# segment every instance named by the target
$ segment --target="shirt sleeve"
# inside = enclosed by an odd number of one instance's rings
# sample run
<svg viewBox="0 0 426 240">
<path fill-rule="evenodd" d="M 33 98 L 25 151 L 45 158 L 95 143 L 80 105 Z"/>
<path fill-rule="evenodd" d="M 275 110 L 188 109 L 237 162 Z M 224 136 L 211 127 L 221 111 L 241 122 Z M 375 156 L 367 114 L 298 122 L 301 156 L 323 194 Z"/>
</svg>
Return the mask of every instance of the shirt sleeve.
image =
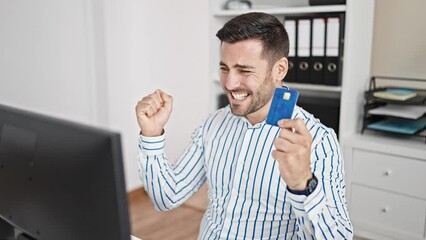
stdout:
<svg viewBox="0 0 426 240">
<path fill-rule="evenodd" d="M 311 168 L 318 179 L 318 184 L 315 190 L 309 196 L 292 194 L 288 191 L 290 201 L 294 209 L 297 220 L 296 232 L 303 239 L 352 239 L 353 235 L 353 228 L 349 218 L 345 196 L 345 185 L 343 159 L 336 135 L 332 132 L 328 132 L 323 137 L 319 143 L 314 147 L 311 153 Z"/>
<path fill-rule="evenodd" d="M 144 187 L 153 202 L 156 209 L 162 211 L 166 211 L 179 206 L 186 200 L 198 191 L 198 190 L 206 180 L 206 173 L 204 167 L 204 151 L 202 141 L 202 126 L 195 130 L 192 136 L 192 140 L 190 144 L 175 164 L 170 163 L 165 153 L 165 135 L 154 137 L 147 137 L 140 134 L 139 141 L 139 153 L 138 157 L 139 173 L 141 179 Z"/>
</svg>

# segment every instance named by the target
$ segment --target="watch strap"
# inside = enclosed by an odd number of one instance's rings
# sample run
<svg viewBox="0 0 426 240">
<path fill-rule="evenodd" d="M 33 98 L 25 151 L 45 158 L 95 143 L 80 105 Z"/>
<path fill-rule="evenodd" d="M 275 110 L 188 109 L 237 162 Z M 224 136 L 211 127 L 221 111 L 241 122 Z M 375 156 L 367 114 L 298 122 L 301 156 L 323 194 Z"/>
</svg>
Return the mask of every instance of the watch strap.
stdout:
<svg viewBox="0 0 426 240">
<path fill-rule="evenodd" d="M 308 196 L 315 190 L 317 185 L 318 185 L 318 180 L 314 174 L 312 174 L 313 177 L 309 180 L 308 180 L 306 188 L 303 190 L 291 190 L 287 185 L 287 191 L 288 191 L 293 194 L 299 195 L 303 195 Z"/>
</svg>

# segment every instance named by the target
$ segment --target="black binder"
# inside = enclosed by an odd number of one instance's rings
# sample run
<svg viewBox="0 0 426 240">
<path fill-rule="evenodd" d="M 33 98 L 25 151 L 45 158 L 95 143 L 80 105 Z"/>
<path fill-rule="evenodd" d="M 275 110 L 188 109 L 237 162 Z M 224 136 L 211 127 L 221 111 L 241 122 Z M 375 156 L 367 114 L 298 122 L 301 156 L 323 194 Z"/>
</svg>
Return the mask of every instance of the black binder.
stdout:
<svg viewBox="0 0 426 240">
<path fill-rule="evenodd" d="M 343 62 L 343 46 L 344 38 L 343 40 L 344 22 L 344 15 L 340 13 L 340 15 L 327 18 L 326 27 L 326 34 L 325 65 L 324 84 L 329 85 L 341 85 L 342 70 Z"/>
<path fill-rule="evenodd" d="M 289 67 L 287 74 L 283 81 L 287 82 L 308 83 L 312 84 L 340 86 L 341 84 L 343 61 L 344 25 L 344 13 L 323 13 L 319 14 L 311 14 L 298 16 L 286 17 L 284 21 L 289 37 L 290 44 Z"/>
<path fill-rule="evenodd" d="M 324 84 L 325 67 L 325 40 L 326 36 L 325 33 L 326 25 L 325 23 L 327 18 L 323 17 L 313 17 L 312 20 L 312 26 L 311 57 L 310 80 L 311 84 Z"/>
<path fill-rule="evenodd" d="M 298 61 L 297 70 L 297 74 L 296 78 L 297 78 L 296 82 L 303 83 L 311 83 L 310 73 L 311 63 L 311 20 L 308 16 L 308 18 L 299 18 L 297 22 L 297 63 Z"/>
<path fill-rule="evenodd" d="M 288 66 L 288 70 L 286 75 L 284 79 L 284 82 L 295 82 L 296 80 L 296 75 L 297 67 L 296 63 L 297 61 L 297 55 L 296 51 L 297 47 L 297 19 L 295 18 L 285 18 L 284 23 L 289 39 L 289 47 Z"/>
</svg>

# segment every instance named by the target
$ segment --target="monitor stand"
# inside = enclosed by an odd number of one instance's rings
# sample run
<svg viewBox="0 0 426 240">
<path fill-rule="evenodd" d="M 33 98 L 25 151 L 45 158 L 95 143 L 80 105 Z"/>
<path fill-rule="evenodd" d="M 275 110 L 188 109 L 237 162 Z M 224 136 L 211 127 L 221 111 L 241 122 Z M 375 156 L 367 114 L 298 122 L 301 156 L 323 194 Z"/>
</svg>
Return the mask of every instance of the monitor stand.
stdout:
<svg viewBox="0 0 426 240">
<path fill-rule="evenodd" d="M 0 240 L 37 240 L 27 235 L 16 229 L 10 224 L 6 221 L 0 217 Z"/>
<path fill-rule="evenodd" d="M 9 240 L 14 240 L 14 228 L 7 222 L 0 217 L 0 239 Z"/>
<path fill-rule="evenodd" d="M 18 234 L 17 234 L 15 238 L 17 240 L 37 240 L 31 237 L 26 234 L 22 233 Z"/>
</svg>

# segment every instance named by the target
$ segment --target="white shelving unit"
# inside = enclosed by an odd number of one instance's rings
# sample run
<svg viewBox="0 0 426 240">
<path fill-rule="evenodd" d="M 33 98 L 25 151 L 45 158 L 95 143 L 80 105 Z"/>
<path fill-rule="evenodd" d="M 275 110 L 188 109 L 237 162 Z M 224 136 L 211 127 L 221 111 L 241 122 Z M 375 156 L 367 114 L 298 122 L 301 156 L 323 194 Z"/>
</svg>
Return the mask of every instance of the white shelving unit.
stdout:
<svg viewBox="0 0 426 240">
<path fill-rule="evenodd" d="M 335 92 L 339 93 L 341 92 L 342 88 L 341 86 L 332 86 L 313 84 L 309 84 L 291 83 L 285 83 L 285 85 L 289 87 L 289 88 L 301 90 L 309 90 L 323 92 Z"/>
</svg>

